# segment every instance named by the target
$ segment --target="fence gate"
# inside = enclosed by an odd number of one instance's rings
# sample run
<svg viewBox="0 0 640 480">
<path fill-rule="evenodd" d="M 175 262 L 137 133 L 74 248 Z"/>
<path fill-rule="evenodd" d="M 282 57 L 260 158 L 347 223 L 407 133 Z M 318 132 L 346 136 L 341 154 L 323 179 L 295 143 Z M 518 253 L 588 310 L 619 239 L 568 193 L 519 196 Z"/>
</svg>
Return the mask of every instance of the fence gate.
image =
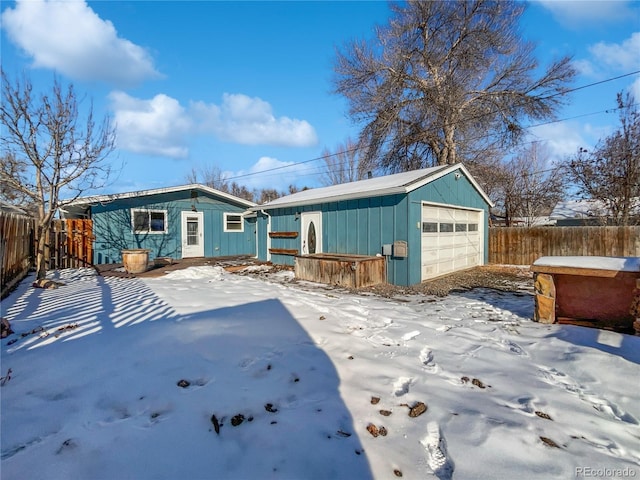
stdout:
<svg viewBox="0 0 640 480">
<path fill-rule="evenodd" d="M 48 269 L 77 268 L 91 266 L 93 263 L 93 241 L 94 239 L 91 219 L 68 219 L 66 220 L 55 220 L 48 235 L 47 244 L 48 250 L 47 255 Z"/>
</svg>

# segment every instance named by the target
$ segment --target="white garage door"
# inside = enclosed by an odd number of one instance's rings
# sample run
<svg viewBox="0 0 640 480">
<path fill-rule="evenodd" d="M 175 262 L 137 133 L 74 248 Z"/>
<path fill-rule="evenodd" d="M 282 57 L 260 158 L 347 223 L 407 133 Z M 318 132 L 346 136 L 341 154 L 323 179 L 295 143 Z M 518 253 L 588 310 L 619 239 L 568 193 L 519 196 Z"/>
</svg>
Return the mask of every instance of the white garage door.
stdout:
<svg viewBox="0 0 640 480">
<path fill-rule="evenodd" d="M 458 270 L 469 268 L 480 264 L 482 252 L 481 246 L 482 212 L 478 211 L 428 205 L 422 205 L 422 228 L 421 255 L 422 281 Z"/>
</svg>

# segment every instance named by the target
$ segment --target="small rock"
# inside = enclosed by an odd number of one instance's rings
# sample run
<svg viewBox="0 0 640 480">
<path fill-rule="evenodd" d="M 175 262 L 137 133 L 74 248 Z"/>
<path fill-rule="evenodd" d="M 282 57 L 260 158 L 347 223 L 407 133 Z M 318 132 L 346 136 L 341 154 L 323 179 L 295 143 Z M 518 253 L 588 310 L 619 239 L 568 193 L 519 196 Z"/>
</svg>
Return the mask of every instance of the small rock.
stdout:
<svg viewBox="0 0 640 480">
<path fill-rule="evenodd" d="M 554 448 L 560 448 L 560 446 L 554 441 L 549 438 L 543 436 L 539 436 L 540 440 L 547 445 Z"/>
<path fill-rule="evenodd" d="M 461 377 L 461 379 L 462 383 L 466 383 L 465 384 L 469 382 L 470 381 L 469 377 L 465 376 Z"/>
<path fill-rule="evenodd" d="M 394 469 L 394 471 L 393 472 L 396 477 L 401 477 L 403 476 L 402 472 L 398 469 Z"/>
<path fill-rule="evenodd" d="M 277 424 L 279 422 L 275 421 L 271 421 L 270 424 L 273 425 Z"/>
<path fill-rule="evenodd" d="M 380 398 L 378 397 L 371 397 L 371 404 L 375 405 L 379 403 L 380 402 Z"/>
<path fill-rule="evenodd" d="M 211 417 L 211 423 L 213 424 L 214 430 L 218 435 L 220 432 L 220 423 L 214 413 Z"/>
<path fill-rule="evenodd" d="M 367 425 L 367 431 L 374 437 L 378 437 L 379 433 L 378 427 L 375 425 L 371 423 Z"/>
<path fill-rule="evenodd" d="M 350 360 L 353 360 L 354 358 L 354 356 L 353 355 L 349 355 L 347 358 Z"/>
<path fill-rule="evenodd" d="M 351 434 L 347 432 L 341 431 L 343 430 L 339 430 L 335 433 L 338 435 L 342 437 L 343 437 L 347 438 L 351 436 Z"/>
<path fill-rule="evenodd" d="M 238 426 L 243 423 L 243 422 L 245 418 L 242 414 L 239 414 L 232 417 L 231 421 L 231 425 L 235 427 L 236 426 Z"/>
<path fill-rule="evenodd" d="M 319 320 L 324 320 L 327 318 L 325 316 L 321 316 L 320 315 Z"/>
<path fill-rule="evenodd" d="M 275 413 L 279 410 L 276 408 L 274 408 L 273 404 L 269 403 L 266 403 L 264 407 L 267 412 L 271 413 Z"/>
<path fill-rule="evenodd" d="M 475 377 L 472 381 L 472 384 L 482 389 L 486 388 L 486 387 L 483 383 L 483 382 L 476 378 Z"/>
<path fill-rule="evenodd" d="M 387 430 L 384 426 L 380 426 L 382 427 L 379 427 L 378 432 L 380 436 L 387 436 Z"/>
<path fill-rule="evenodd" d="M 182 379 L 177 382 L 177 386 L 178 386 L 182 388 L 186 388 L 190 386 L 190 382 L 184 379 Z"/>
<path fill-rule="evenodd" d="M 409 416 L 414 418 L 419 416 L 423 414 L 423 413 L 427 411 L 427 406 L 425 403 L 421 402 L 417 402 L 414 406 L 410 408 L 409 415 Z"/>
<path fill-rule="evenodd" d="M 392 412 L 388 410 L 380 410 L 379 413 L 384 416 L 390 416 Z"/>
<path fill-rule="evenodd" d="M 538 417 L 549 420 L 552 420 L 552 418 L 547 414 L 543 412 L 539 411 L 535 411 L 535 413 Z"/>
<path fill-rule="evenodd" d="M 151 419 L 155 419 L 159 417 L 160 415 L 161 414 L 157 412 L 153 412 L 150 416 Z"/>
<path fill-rule="evenodd" d="M 64 451 L 66 450 L 70 450 L 76 448 L 77 446 L 76 442 L 72 439 L 66 439 L 61 445 L 59 449 L 56 452 L 56 454 L 60 454 Z"/>
</svg>

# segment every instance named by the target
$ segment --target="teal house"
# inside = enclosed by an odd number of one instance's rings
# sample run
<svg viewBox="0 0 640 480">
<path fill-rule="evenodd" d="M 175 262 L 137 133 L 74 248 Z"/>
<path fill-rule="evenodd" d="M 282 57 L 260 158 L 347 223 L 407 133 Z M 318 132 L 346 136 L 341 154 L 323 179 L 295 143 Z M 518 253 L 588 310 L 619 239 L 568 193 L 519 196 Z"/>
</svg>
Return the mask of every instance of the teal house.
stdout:
<svg viewBox="0 0 640 480">
<path fill-rule="evenodd" d="M 185 258 L 247 255 L 256 256 L 256 214 L 248 210 L 254 203 L 199 184 L 108 195 L 79 198 L 65 205 L 61 211 L 62 218 L 89 218 L 93 220 L 94 249 L 93 264 L 118 263 L 122 261 L 121 251 L 127 249 L 149 249 L 149 259 L 157 257 Z"/>
<path fill-rule="evenodd" d="M 492 202 L 462 164 L 441 166 L 298 192 L 252 208 L 257 215 L 257 254 L 259 259 L 285 265 L 293 265 L 296 256 L 323 253 L 381 256 L 386 258 L 387 281 L 392 284 L 407 286 L 448 273 L 484 264 L 488 257 L 488 226 L 489 212 Z"/>
</svg>

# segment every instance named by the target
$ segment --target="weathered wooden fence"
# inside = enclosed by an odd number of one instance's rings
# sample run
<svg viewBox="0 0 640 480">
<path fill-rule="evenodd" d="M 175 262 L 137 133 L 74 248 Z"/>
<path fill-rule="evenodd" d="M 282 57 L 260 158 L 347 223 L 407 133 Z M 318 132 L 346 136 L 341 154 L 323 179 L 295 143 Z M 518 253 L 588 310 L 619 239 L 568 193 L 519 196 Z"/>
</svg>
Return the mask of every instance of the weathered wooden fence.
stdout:
<svg viewBox="0 0 640 480">
<path fill-rule="evenodd" d="M 640 226 L 617 227 L 607 226 L 585 226 L 581 227 L 539 227 L 525 228 L 521 227 L 501 228 L 490 228 L 489 233 L 489 263 L 494 264 L 529 265 L 542 256 L 579 256 L 583 255 L 604 256 L 640 256 Z"/>
<path fill-rule="evenodd" d="M 1 285 L 1 294 L 2 298 L 24 277 L 35 263 L 35 220 L 28 216 L 12 213 L 2 212 L 0 216 L 0 254 L 2 258 Z M 78 268 L 92 265 L 93 243 L 92 220 L 54 220 L 51 230 L 47 234 L 45 253 L 47 269 Z"/>
<path fill-rule="evenodd" d="M 33 247 L 34 219 L 27 216 L 15 213 L 0 212 L 0 247 L 1 267 L 0 282 L 2 299 L 12 289 L 14 285 L 27 275 L 32 262 L 34 251 Z"/>
<path fill-rule="evenodd" d="M 92 220 L 88 219 L 68 219 L 66 220 L 55 220 L 51 229 L 48 234 L 47 243 L 47 269 L 78 268 L 92 266 L 93 246 L 93 241 Z"/>
</svg>

